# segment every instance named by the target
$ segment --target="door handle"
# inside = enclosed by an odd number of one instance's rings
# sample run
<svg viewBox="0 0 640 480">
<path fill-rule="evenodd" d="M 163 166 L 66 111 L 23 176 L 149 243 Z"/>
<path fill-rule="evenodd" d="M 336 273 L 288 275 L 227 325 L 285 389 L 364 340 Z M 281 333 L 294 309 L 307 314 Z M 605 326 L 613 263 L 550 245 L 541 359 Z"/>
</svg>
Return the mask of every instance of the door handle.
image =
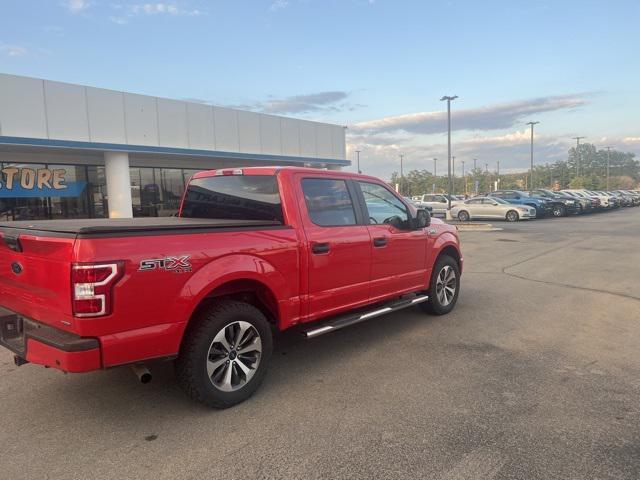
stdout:
<svg viewBox="0 0 640 480">
<path fill-rule="evenodd" d="M 330 245 L 327 241 L 322 243 L 314 243 L 312 246 L 312 253 L 317 254 L 324 254 L 329 253 L 330 249 Z"/>
<path fill-rule="evenodd" d="M 384 237 L 376 237 L 378 238 L 374 238 L 373 241 L 374 247 L 383 247 L 387 245 L 387 239 Z"/>
</svg>

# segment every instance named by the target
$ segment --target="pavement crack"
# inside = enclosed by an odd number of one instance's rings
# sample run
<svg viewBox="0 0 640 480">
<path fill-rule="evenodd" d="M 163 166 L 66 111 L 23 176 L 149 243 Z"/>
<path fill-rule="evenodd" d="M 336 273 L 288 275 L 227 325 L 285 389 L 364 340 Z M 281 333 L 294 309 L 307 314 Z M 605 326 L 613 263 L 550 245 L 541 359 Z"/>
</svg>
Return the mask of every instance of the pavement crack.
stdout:
<svg viewBox="0 0 640 480">
<path fill-rule="evenodd" d="M 585 239 L 577 240 L 565 243 L 564 244 L 547 250 L 509 265 L 502 267 L 502 274 L 519 279 L 543 284 L 553 286 L 563 287 L 583 291 L 610 295 L 633 300 L 640 301 L 640 297 L 634 295 L 610 291 L 602 289 L 598 289 L 553 281 L 536 279 L 510 272 L 506 270 L 516 267 L 549 254 L 563 249 L 569 246 L 574 246 L 590 239 L 586 238 Z"/>
</svg>

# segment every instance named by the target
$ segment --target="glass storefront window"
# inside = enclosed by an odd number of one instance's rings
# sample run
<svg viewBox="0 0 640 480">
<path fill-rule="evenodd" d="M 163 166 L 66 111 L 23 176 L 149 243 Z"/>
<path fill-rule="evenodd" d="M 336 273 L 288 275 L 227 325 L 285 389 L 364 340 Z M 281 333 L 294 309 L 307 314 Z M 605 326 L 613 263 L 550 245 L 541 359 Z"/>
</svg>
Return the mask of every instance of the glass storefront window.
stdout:
<svg viewBox="0 0 640 480">
<path fill-rule="evenodd" d="M 41 164 L 0 163 L 0 220 L 24 220 L 103 217 L 107 211 L 103 194 L 105 182 L 104 177 L 104 167 L 100 166 Z"/>
<path fill-rule="evenodd" d="M 36 164 L 0 163 L 0 221 L 78 218 L 101 218 L 108 217 L 108 200 L 106 184 L 105 166 L 92 165 Z M 135 217 L 146 216 L 172 216 L 178 212 L 186 184 L 192 176 L 202 169 L 188 169 L 137 167 L 130 167 L 133 213 Z"/>
<path fill-rule="evenodd" d="M 184 182 L 183 171 L 180 169 L 156 169 L 156 179 L 160 179 L 160 192 L 161 202 L 158 211 L 158 216 L 171 216 L 177 214 L 184 191 Z"/>
</svg>

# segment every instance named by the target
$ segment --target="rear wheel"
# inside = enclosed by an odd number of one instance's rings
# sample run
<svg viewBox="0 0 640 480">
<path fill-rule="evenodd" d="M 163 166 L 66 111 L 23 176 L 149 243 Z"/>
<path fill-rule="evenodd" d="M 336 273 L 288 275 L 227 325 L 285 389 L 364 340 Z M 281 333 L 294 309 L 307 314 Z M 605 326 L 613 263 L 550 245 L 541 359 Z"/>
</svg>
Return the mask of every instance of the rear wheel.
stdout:
<svg viewBox="0 0 640 480">
<path fill-rule="evenodd" d="M 463 222 L 469 221 L 470 217 L 469 213 L 468 212 L 463 210 L 458 213 L 458 219 Z"/>
<path fill-rule="evenodd" d="M 458 298 L 460 282 L 459 266 L 455 259 L 447 255 L 442 255 L 438 259 L 432 272 L 428 294 L 429 300 L 420 304 L 420 307 L 428 313 L 436 315 L 443 315 L 448 313 L 454 308 Z"/>
<path fill-rule="evenodd" d="M 562 217 L 566 215 L 566 209 L 564 205 L 554 205 L 552 212 L 554 217 Z"/>
<path fill-rule="evenodd" d="M 513 210 L 509 210 L 506 215 L 506 220 L 510 222 L 517 222 L 519 219 L 519 215 L 517 211 Z"/>
<path fill-rule="evenodd" d="M 226 408 L 246 400 L 255 392 L 262 382 L 266 374 L 272 351 L 272 337 L 269 323 L 260 310 L 247 303 L 235 301 L 223 301 L 205 310 L 187 332 L 175 363 L 178 382 L 185 392 L 193 399 L 214 408 Z"/>
</svg>

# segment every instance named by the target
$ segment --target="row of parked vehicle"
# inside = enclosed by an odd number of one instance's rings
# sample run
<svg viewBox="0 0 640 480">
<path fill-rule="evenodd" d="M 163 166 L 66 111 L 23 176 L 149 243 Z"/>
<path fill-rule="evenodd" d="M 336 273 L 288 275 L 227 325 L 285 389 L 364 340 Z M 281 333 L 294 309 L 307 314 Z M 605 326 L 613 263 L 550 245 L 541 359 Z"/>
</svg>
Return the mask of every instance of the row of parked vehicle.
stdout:
<svg viewBox="0 0 640 480">
<path fill-rule="evenodd" d="M 445 194 L 428 194 L 412 197 L 412 201 L 418 206 L 430 210 L 433 215 L 445 215 L 451 198 L 451 213 L 452 217 L 461 221 L 467 221 L 475 219 L 502 219 L 513 222 L 521 220 L 548 217 L 561 217 L 615 209 L 640 205 L 640 191 L 634 190 L 594 191 L 583 189 L 570 189 L 555 191 L 544 189 L 537 189 L 530 192 L 526 192 L 518 190 L 498 190 L 466 199 L 460 196 L 449 196 Z"/>
</svg>

